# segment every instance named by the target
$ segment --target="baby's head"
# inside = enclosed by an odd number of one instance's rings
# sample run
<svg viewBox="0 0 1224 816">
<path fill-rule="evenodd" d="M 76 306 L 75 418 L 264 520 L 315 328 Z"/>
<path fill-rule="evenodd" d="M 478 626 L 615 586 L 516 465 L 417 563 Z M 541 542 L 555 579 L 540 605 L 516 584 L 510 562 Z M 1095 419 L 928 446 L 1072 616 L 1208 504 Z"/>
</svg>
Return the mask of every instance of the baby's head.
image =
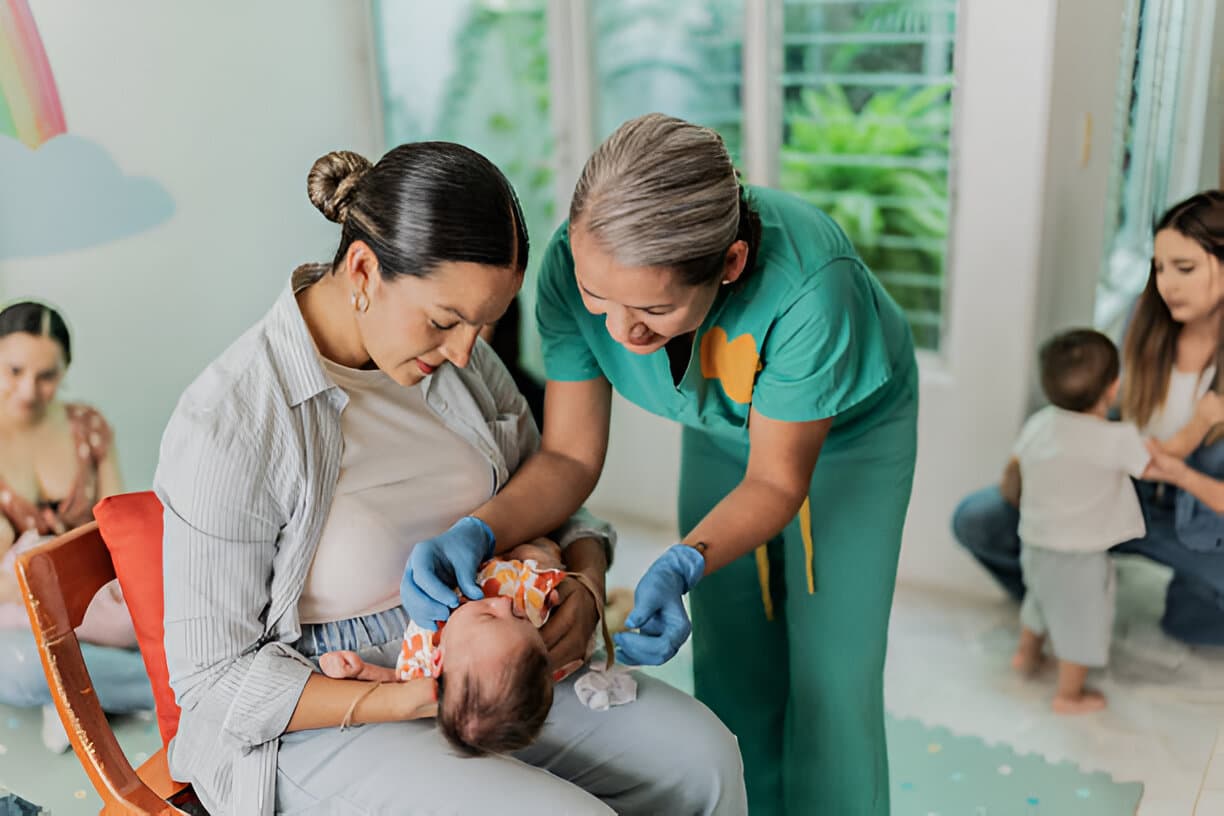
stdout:
<svg viewBox="0 0 1224 816">
<path fill-rule="evenodd" d="M 1045 343 L 1040 351 L 1041 383 L 1048 400 L 1057 407 L 1079 413 L 1088 413 L 1103 403 L 1112 403 L 1117 393 L 1120 366 L 1117 348 L 1107 336 L 1094 330 L 1078 329 L 1059 333 Z"/>
<path fill-rule="evenodd" d="M 471 756 L 508 753 L 527 747 L 538 737 L 553 703 L 553 676 L 544 642 L 536 626 L 515 608 L 512 598 L 501 596 L 461 604 L 453 613 L 441 633 L 442 672 L 438 675 L 438 726 L 449 741 L 460 751 Z"/>
</svg>

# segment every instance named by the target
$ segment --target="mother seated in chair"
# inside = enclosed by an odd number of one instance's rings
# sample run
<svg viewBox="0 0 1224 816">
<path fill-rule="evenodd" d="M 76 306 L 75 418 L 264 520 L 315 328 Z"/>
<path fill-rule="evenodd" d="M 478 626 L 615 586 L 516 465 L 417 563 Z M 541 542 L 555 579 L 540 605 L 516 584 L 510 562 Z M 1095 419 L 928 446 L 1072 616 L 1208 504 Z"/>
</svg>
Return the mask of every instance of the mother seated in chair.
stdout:
<svg viewBox="0 0 1224 816">
<path fill-rule="evenodd" d="M 19 302 L 0 311 L 0 556 L 0 662 L 0 702 L 14 707 L 43 707 L 43 741 L 49 749 L 62 753 L 69 744 L 51 696 L 14 576 L 13 564 L 16 553 L 40 541 L 91 521 L 94 503 L 122 490 L 110 427 L 97 411 L 83 404 L 63 403 L 56 395 L 71 358 L 70 334 L 62 317 L 52 308 L 36 302 Z M 77 635 L 99 702 L 108 713 L 127 713 L 154 708 L 151 689 L 117 582 L 97 594 Z"/>
<path fill-rule="evenodd" d="M 572 675 L 557 684 L 551 712 L 539 741 L 512 756 L 458 758 L 429 719 L 435 708 L 432 679 L 385 685 L 323 676 L 317 658 L 330 650 L 354 650 L 367 662 L 393 667 L 408 618 L 400 605 L 400 581 L 411 549 L 456 524 L 483 524 L 468 515 L 495 494 L 539 446 L 539 432 L 505 368 L 477 334 L 502 315 L 522 284 L 529 243 L 518 201 L 505 177 L 483 156 L 453 143 L 429 142 L 398 146 L 374 165 L 350 152 L 331 153 L 317 161 L 307 180 L 311 201 L 343 230 L 331 264 L 302 267 L 272 309 L 186 390 L 165 432 L 154 487 L 164 507 L 165 641 L 170 680 L 183 714 L 167 755 L 174 778 L 189 781 L 212 814 L 452 812 L 742 814 L 746 809 L 740 757 L 733 736 L 702 704 L 660 682 L 640 677 L 638 702 L 600 713 L 581 706 Z M 599 600 L 571 579 L 560 585 L 560 603 L 541 632 L 558 676 L 579 668 L 599 616 Z M 612 536 L 605 525 L 575 517 L 555 534 L 568 569 L 583 573 L 602 592 Z M 477 561 L 521 543 L 487 539 Z M 482 597 L 470 581 L 476 562 L 459 586 L 468 597 Z"/>
</svg>

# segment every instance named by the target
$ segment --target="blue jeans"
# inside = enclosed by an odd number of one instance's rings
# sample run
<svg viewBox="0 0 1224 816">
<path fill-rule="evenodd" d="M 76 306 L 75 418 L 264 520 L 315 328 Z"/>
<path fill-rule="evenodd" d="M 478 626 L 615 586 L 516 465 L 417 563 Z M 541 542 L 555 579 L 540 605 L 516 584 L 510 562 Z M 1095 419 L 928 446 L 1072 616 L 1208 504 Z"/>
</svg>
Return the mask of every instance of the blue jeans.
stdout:
<svg viewBox="0 0 1224 816">
<path fill-rule="evenodd" d="M 104 711 L 120 714 L 154 709 L 153 695 L 141 655 L 138 651 L 98 646 L 82 642 L 81 648 L 94 690 Z M 0 629 L 0 703 L 22 708 L 47 706 L 53 702 L 33 635 L 29 631 L 17 629 Z"/>
<path fill-rule="evenodd" d="M 1173 523 L 1172 490 L 1161 491 L 1153 483 L 1137 482 L 1136 487 L 1147 528 L 1146 536 L 1115 546 L 1111 552 L 1142 555 L 1173 569 L 1173 577 L 1167 591 L 1162 627 L 1169 636 L 1190 644 L 1224 645 L 1224 553 L 1189 550 L 1178 538 Z M 953 515 L 952 526 L 955 537 L 991 574 L 1007 593 L 1017 600 L 1022 599 L 1025 591 L 1020 564 L 1019 512 L 1004 500 L 996 486 L 973 492 L 960 503 Z"/>
</svg>

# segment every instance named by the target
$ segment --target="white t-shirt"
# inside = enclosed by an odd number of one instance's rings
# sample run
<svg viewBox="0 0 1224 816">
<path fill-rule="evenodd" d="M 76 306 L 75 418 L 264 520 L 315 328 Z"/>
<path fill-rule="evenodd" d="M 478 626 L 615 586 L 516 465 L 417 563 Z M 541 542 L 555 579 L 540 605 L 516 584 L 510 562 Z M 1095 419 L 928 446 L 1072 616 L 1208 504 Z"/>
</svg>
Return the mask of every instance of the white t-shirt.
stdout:
<svg viewBox="0 0 1224 816">
<path fill-rule="evenodd" d="M 437 535 L 492 496 L 494 488 L 494 466 L 479 451 L 445 425 L 426 403 L 420 385 L 404 388 L 381 371 L 349 369 L 323 359 L 325 370 L 350 399 L 340 418 L 344 445 L 336 491 L 299 603 L 300 620 L 305 623 L 336 621 L 382 611 L 400 603 L 399 586 L 409 553 L 415 544 Z"/>
<path fill-rule="evenodd" d="M 1171 373 L 1164 403 L 1152 416 L 1143 431 L 1146 435 L 1165 442 L 1186 426 L 1193 417 L 1198 400 L 1208 391 L 1214 378 L 1214 366 L 1209 366 L 1204 372 L 1185 372 L 1174 368 Z"/>
<path fill-rule="evenodd" d="M 1138 429 L 1131 423 L 1112 422 L 1087 414 L 1074 413 L 1049 405 L 1028 419 L 1013 450 L 1021 469 L 1020 537 L 1023 544 L 1062 551 L 1085 552 L 1101 551 L 1145 534 L 1145 523 L 1134 487 L 1128 476 L 1140 477 L 1150 458 Z"/>
</svg>

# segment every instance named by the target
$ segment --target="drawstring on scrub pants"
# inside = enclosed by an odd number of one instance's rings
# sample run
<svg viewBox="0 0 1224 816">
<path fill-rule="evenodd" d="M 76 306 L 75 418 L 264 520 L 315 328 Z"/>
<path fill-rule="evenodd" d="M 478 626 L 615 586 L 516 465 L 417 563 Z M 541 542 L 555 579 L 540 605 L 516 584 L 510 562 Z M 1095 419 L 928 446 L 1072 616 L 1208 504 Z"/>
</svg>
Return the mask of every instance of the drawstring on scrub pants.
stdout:
<svg viewBox="0 0 1224 816">
<path fill-rule="evenodd" d="M 804 551 L 808 593 L 813 595 L 815 591 L 814 570 L 814 550 L 811 529 L 810 496 L 804 499 L 798 518 Z M 774 620 L 774 611 L 772 595 L 770 589 L 770 564 L 766 545 L 761 545 L 754 551 L 765 616 L 768 621 Z"/>
</svg>

